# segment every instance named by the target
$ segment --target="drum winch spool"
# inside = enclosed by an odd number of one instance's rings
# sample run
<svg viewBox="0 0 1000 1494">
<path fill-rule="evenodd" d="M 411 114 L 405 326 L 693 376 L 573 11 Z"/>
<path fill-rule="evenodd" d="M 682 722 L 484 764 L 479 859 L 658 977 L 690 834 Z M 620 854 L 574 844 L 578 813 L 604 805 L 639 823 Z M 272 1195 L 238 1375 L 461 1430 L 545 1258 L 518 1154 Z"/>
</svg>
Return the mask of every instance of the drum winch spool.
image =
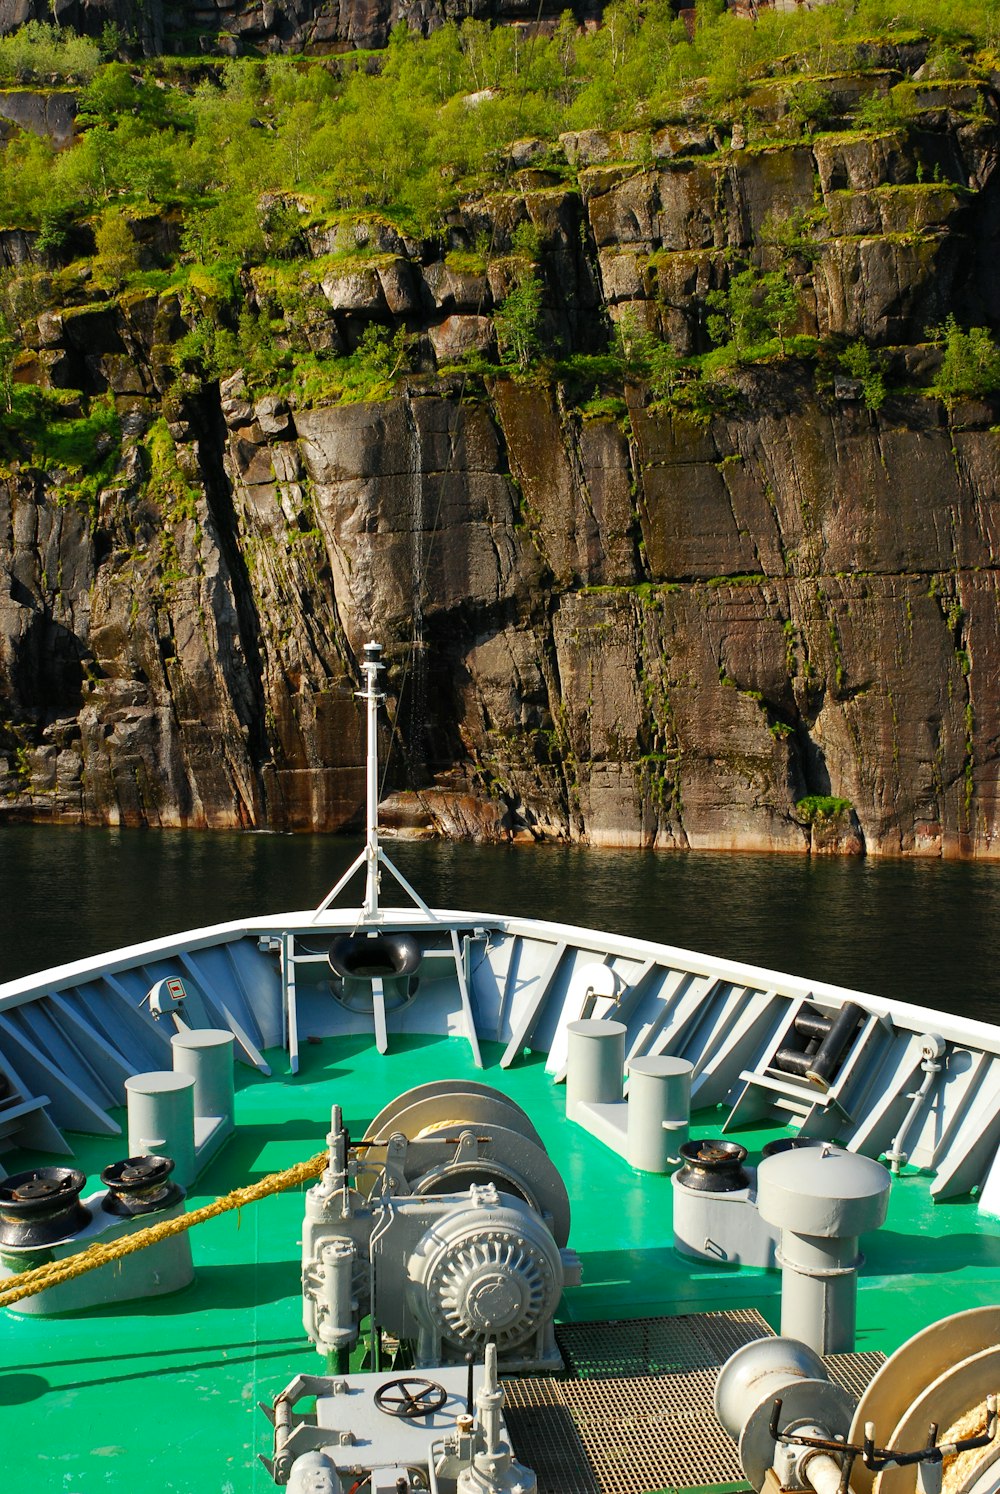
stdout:
<svg viewBox="0 0 1000 1494">
<path fill-rule="evenodd" d="M 336 1109 L 330 1133 L 330 1166 L 307 1196 L 303 1238 L 303 1296 L 305 1329 L 321 1352 L 344 1354 L 357 1339 L 360 1319 L 368 1314 L 379 1329 L 412 1345 L 416 1366 L 457 1362 L 493 1341 L 508 1369 L 543 1369 L 560 1365 L 552 1324 L 564 1284 L 578 1279 L 578 1261 L 566 1247 L 571 1216 L 566 1188 L 525 1111 L 489 1086 L 462 1081 L 424 1084 L 400 1096 L 375 1117 L 361 1141 L 351 1150 Z"/>
<path fill-rule="evenodd" d="M 373 1119 L 359 1145 L 374 1150 L 376 1162 L 388 1157 L 391 1137 L 405 1137 L 407 1144 L 400 1169 L 411 1193 L 428 1198 L 493 1184 L 499 1192 L 512 1194 L 549 1221 L 549 1229 L 559 1247 L 566 1245 L 569 1234 L 570 1207 L 567 1191 L 526 1111 L 499 1091 L 473 1081 L 440 1081 L 418 1086 L 397 1097 Z M 463 1135 L 471 1140 L 462 1146 Z"/>
<path fill-rule="evenodd" d="M 1000 1389 L 1000 1307 L 982 1307 L 958 1313 L 934 1323 L 911 1338 L 883 1364 L 865 1392 L 854 1415 L 849 1434 L 850 1442 L 862 1440 L 867 1425 L 873 1425 L 879 1442 L 892 1449 L 918 1447 L 925 1444 L 930 1423 L 937 1423 L 939 1446 L 984 1433 L 988 1419 L 986 1397 Z M 941 1466 L 943 1494 L 995 1494 L 1000 1488 L 1000 1437 L 987 1445 L 944 1458 Z M 858 1460 L 851 1484 L 856 1494 L 912 1494 L 918 1484 L 915 1466 L 889 1467 L 874 1472 Z"/>
<path fill-rule="evenodd" d="M 760 1490 L 768 1470 L 775 1462 L 776 1442 L 771 1430 L 775 1401 L 782 1403 L 782 1426 L 786 1430 L 809 1432 L 828 1438 L 847 1427 L 853 1408 L 853 1400 L 845 1390 L 830 1381 L 823 1361 L 813 1349 L 794 1339 L 780 1337 L 755 1340 L 735 1352 L 720 1371 L 715 1390 L 715 1410 L 718 1421 L 738 1444 L 740 1460 L 749 1481 Z M 802 1488 L 801 1475 L 806 1459 L 800 1458 L 798 1468 L 785 1470 L 783 1481 Z"/>
<path fill-rule="evenodd" d="M 810 1488 L 821 1494 L 945 1494 L 996 1494 L 1000 1487 L 1000 1447 L 995 1386 L 1000 1378 L 1000 1308 L 986 1308 L 953 1315 L 916 1334 L 885 1363 L 868 1386 L 847 1427 L 852 1398 L 828 1381 L 822 1360 L 808 1346 L 790 1339 L 763 1339 L 739 1349 L 721 1369 L 714 1394 L 717 1418 L 738 1444 L 745 1474 L 758 1490 L 771 1468 L 782 1488 Z"/>
</svg>

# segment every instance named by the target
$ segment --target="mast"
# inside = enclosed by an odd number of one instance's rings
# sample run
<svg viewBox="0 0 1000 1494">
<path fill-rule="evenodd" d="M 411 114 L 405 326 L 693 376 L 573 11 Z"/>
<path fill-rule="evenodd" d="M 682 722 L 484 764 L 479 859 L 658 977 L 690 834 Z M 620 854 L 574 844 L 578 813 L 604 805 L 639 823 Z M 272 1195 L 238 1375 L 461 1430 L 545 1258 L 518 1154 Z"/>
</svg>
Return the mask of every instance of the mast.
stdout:
<svg viewBox="0 0 1000 1494">
<path fill-rule="evenodd" d="M 382 917 L 379 902 L 380 870 L 384 867 L 420 909 L 434 922 L 439 922 L 436 916 L 386 854 L 379 841 L 378 828 L 378 793 L 377 710 L 386 697 L 379 687 L 377 678 L 385 667 L 381 662 L 382 647 L 378 642 L 370 641 L 364 645 L 364 657 L 360 667 L 365 679 L 365 688 L 356 692 L 357 698 L 366 702 L 366 828 L 365 847 L 315 911 L 313 922 L 328 908 L 359 869 L 364 865 L 366 873 L 365 895 L 361 913 L 361 923 L 378 924 Z"/>
<path fill-rule="evenodd" d="M 364 914 L 366 920 L 376 920 L 379 916 L 378 771 L 377 736 L 377 708 L 385 697 L 378 687 L 378 676 L 385 666 L 381 662 L 381 644 L 371 641 L 364 645 L 364 661 L 361 666 L 365 679 L 365 689 L 356 693 L 367 703 L 366 795 L 366 844 L 365 849 L 366 879 Z"/>
</svg>

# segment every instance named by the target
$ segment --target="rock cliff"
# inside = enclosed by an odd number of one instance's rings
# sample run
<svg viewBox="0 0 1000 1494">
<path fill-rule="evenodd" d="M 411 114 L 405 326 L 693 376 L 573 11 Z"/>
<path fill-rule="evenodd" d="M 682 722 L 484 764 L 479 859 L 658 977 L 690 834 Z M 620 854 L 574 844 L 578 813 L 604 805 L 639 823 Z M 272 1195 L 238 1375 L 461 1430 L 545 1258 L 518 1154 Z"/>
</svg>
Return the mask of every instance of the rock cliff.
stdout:
<svg viewBox="0 0 1000 1494">
<path fill-rule="evenodd" d="M 185 55 L 198 50 L 219 55 L 337 52 L 385 47 L 394 26 L 402 22 L 424 36 L 446 21 L 478 20 L 534 25 L 538 19 L 552 23 L 569 8 L 580 21 L 599 18 L 604 5 L 587 0 L 570 7 L 546 0 L 540 10 L 537 0 L 403 0 L 196 0 L 170 6 L 160 0 L 0 0 L 0 36 L 32 20 L 49 21 L 98 37 L 108 24 L 115 25 L 137 51 L 150 55 Z"/>
<path fill-rule="evenodd" d="M 999 322 L 997 102 L 987 85 L 926 84 L 918 125 L 740 147 L 698 129 L 668 129 L 642 142 L 590 132 L 560 142 L 574 181 L 526 167 L 501 195 L 464 204 L 443 243 L 411 243 L 372 219 L 364 245 L 308 283 L 310 337 L 351 348 L 371 322 L 410 329 L 422 363 L 389 400 L 299 407 L 249 394 L 240 376 L 194 389 L 174 381 L 166 353 L 192 319 L 171 291 L 126 295 L 42 317 L 22 375 L 113 399 L 122 431 L 114 471 L 89 505 L 69 492 L 55 462 L 16 465 L 0 479 L 0 814 L 106 823 L 335 829 L 357 823 L 363 800 L 356 658 L 371 635 L 387 644 L 392 729 L 387 816 L 398 826 L 477 836 L 554 835 L 610 844 L 986 856 L 998 855 L 1000 438 L 994 404 L 941 402 L 920 391 L 941 357 L 925 332 L 947 316 Z M 538 231 L 547 336 L 583 362 L 606 345 L 608 314 L 666 333 L 681 353 L 705 349 L 706 294 L 723 282 L 728 254 L 753 247 L 791 264 L 800 296 L 800 332 L 828 340 L 862 336 L 884 352 L 894 393 L 873 412 L 855 382 L 794 356 L 735 372 L 726 404 L 700 417 L 654 402 L 642 381 L 625 379 L 617 400 L 588 400 L 564 373 L 522 378 L 455 371 L 455 351 L 491 348 L 490 309 L 504 293 L 503 255 L 520 221 Z M 809 247 L 768 245 L 767 225 L 800 209 L 818 224 Z M 495 263 L 468 268 L 485 226 L 498 251 Z M 25 234 L 0 245 L 9 262 L 38 253 Z"/>
</svg>

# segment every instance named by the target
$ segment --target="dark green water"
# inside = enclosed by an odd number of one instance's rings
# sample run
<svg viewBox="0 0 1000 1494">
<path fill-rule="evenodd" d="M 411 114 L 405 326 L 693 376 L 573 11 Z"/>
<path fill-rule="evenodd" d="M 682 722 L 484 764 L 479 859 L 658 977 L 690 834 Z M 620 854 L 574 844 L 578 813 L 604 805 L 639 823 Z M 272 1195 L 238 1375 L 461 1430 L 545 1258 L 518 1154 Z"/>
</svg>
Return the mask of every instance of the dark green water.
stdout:
<svg viewBox="0 0 1000 1494">
<path fill-rule="evenodd" d="M 431 905 L 548 917 L 650 938 L 1000 1023 L 1000 865 L 827 860 L 759 855 L 661 854 L 554 846 L 502 848 L 402 842 L 386 846 L 399 867 Z M 358 851 L 358 842 L 330 837 L 120 831 L 10 826 L 0 828 L 0 981 L 143 939 L 232 918 L 316 906 Z M 360 880 L 347 900 L 361 903 Z"/>
</svg>

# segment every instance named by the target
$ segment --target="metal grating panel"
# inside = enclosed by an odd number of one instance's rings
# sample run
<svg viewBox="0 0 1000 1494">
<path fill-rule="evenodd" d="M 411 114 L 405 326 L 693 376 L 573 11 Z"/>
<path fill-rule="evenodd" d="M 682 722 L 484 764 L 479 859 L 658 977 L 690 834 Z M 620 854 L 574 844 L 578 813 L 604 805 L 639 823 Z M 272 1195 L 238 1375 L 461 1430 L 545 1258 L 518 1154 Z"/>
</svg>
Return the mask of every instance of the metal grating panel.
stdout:
<svg viewBox="0 0 1000 1494">
<path fill-rule="evenodd" d="M 503 1413 L 516 1456 L 536 1473 L 538 1494 L 601 1494 L 601 1487 L 597 1482 L 588 1451 L 570 1409 L 564 1403 L 561 1393 L 564 1382 L 552 1379 L 505 1380 L 506 1401 Z"/>
<path fill-rule="evenodd" d="M 584 1380 L 536 1380 L 505 1383 L 507 1398 L 505 1414 L 515 1452 L 538 1476 L 540 1494 L 640 1494 L 669 1487 L 682 1488 L 740 1481 L 743 1477 L 735 1446 L 716 1422 L 712 1410 L 715 1370 L 697 1370 L 672 1375 Z"/>
<path fill-rule="evenodd" d="M 736 1310 L 710 1313 L 619 1321 L 557 1325 L 556 1338 L 568 1370 L 578 1377 L 657 1375 L 722 1365 L 734 1351 L 749 1342 L 773 1334 L 765 1319 L 756 1310 Z"/>
<path fill-rule="evenodd" d="M 557 1335 L 571 1378 L 507 1379 L 505 1415 L 515 1453 L 537 1474 L 539 1494 L 642 1494 L 666 1488 L 690 1489 L 744 1481 L 736 1447 L 715 1420 L 713 1400 L 718 1369 L 737 1347 L 772 1333 L 764 1319 L 753 1310 L 653 1319 L 558 1326 Z M 832 1355 L 826 1361 L 832 1378 L 858 1396 L 885 1358 L 875 1353 Z M 631 1373 L 623 1374 L 614 1367 L 628 1364 Z"/>
<path fill-rule="evenodd" d="M 872 1351 L 824 1356 L 824 1361 L 831 1380 L 839 1384 L 859 1401 L 877 1371 L 885 1361 L 886 1356 L 882 1352 Z"/>
</svg>

